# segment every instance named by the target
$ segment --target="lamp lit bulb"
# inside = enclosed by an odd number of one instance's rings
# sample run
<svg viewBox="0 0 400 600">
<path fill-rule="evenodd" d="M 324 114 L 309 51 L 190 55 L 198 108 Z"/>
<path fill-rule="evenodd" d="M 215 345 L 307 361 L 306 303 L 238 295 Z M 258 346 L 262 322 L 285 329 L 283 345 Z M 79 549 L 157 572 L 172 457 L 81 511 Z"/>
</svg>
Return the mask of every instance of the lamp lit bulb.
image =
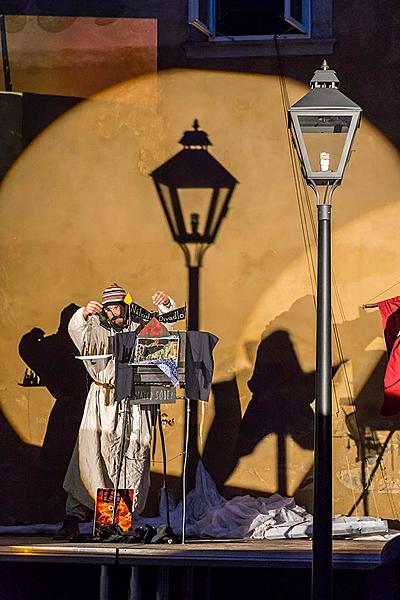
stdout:
<svg viewBox="0 0 400 600">
<path fill-rule="evenodd" d="M 320 155 L 320 169 L 322 172 L 326 172 L 330 170 L 330 154 L 327 152 L 321 152 Z"/>
</svg>

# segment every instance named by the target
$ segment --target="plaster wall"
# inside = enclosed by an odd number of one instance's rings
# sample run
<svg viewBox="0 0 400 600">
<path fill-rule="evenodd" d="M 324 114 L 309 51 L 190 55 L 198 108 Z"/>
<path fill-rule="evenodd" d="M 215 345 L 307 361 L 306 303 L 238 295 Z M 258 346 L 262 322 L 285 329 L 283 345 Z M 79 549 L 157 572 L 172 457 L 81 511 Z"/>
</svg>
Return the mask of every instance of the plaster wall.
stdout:
<svg viewBox="0 0 400 600">
<path fill-rule="evenodd" d="M 18 387 L 25 367 L 16 350 L 21 336 L 36 325 L 48 333 L 56 331 L 61 309 L 72 301 L 80 305 L 99 294 L 113 280 L 128 287 L 136 301 L 147 307 L 154 289 L 166 289 L 181 304 L 186 300 L 186 275 L 180 251 L 171 240 L 148 173 L 179 149 L 175 142 L 196 117 L 212 139 L 214 156 L 240 181 L 216 246 L 209 249 L 202 274 L 201 299 L 201 326 L 221 337 L 216 350 L 214 398 L 200 409 L 200 442 L 209 470 L 228 495 L 242 489 L 258 494 L 273 493 L 283 484 L 277 437 L 284 435 L 286 492 L 309 504 L 309 474 L 313 454 L 298 432 L 309 433 L 313 397 L 308 388 L 314 368 L 314 288 L 312 269 L 305 259 L 305 243 L 314 262 L 315 251 L 311 220 L 315 220 L 314 201 L 310 196 L 311 213 L 305 217 L 311 234 L 303 238 L 299 217 L 299 205 L 307 207 L 305 191 L 296 196 L 279 82 L 278 78 L 245 74 L 176 70 L 132 80 L 112 89 L 113 99 L 123 90 L 124 103 L 110 102 L 110 91 L 82 103 L 53 123 L 28 147 L 6 176 L 1 187 L 2 252 L 2 364 L 1 411 L 26 444 L 41 445 L 53 400 L 47 390 Z M 344 418 L 356 410 L 374 422 L 375 458 L 390 426 L 379 418 L 380 394 L 370 395 L 360 404 L 359 398 L 384 350 L 378 315 L 362 313 L 360 304 L 390 288 L 390 296 L 400 291 L 393 266 L 396 261 L 396 204 L 400 173 L 397 152 L 372 124 L 364 120 L 342 188 L 335 193 L 333 246 L 335 289 L 335 320 L 341 346 L 334 363 L 344 362 L 335 375 L 335 512 L 347 512 L 362 488 L 358 441 L 352 438 Z M 254 370 L 260 340 L 273 344 L 276 331 L 285 337 L 289 374 L 297 373 L 289 389 L 267 397 L 266 414 L 283 412 L 282 400 L 306 419 L 299 427 L 294 414 L 294 431 L 256 431 L 254 447 L 235 464 L 229 464 L 241 419 L 253 399 L 247 383 Z M 369 513 L 397 519 L 397 476 L 398 436 L 396 432 L 383 458 L 387 480 L 377 473 Z M 178 477 L 181 469 L 182 415 L 181 405 L 165 409 L 175 424 L 167 427 L 169 472 Z M 141 86 L 158 90 L 147 107 L 138 107 L 129 99 L 140 96 Z M 298 81 L 286 80 L 291 103 L 307 91 Z M 161 471 L 158 454 L 153 469 Z M 149 78 L 155 77 L 157 85 L 149 86 Z M 303 405 L 295 404 L 297 394 Z M 236 378 L 237 392 L 231 384 Z"/>
</svg>

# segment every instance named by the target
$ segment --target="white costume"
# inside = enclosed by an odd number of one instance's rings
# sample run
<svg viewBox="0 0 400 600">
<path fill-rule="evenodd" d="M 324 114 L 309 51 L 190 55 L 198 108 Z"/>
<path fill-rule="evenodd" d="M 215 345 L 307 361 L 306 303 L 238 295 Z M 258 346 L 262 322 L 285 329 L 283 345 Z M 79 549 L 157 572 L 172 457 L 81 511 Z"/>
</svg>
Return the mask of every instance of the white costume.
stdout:
<svg viewBox="0 0 400 600">
<path fill-rule="evenodd" d="M 115 363 L 114 358 L 94 361 L 84 361 L 88 372 L 93 380 L 87 398 L 76 444 L 64 481 L 64 488 L 68 494 L 67 508 L 75 503 L 93 510 L 97 488 L 105 488 L 114 487 L 118 468 L 118 456 L 122 431 L 124 403 L 114 402 Z M 124 458 L 120 477 L 119 488 L 134 488 L 134 513 L 138 514 L 143 510 L 149 488 L 150 446 L 151 441 L 149 411 L 130 402 L 126 425 Z M 69 324 L 69 333 L 80 353 L 84 345 L 88 343 L 88 333 L 91 340 L 95 339 L 98 349 L 101 343 L 107 350 L 109 336 L 116 333 L 101 326 L 97 314 L 84 319 L 82 307 L 72 317 Z M 171 298 L 171 306 L 159 305 L 159 312 L 168 312 L 177 306 Z M 133 323 L 123 331 L 136 330 L 138 323 Z"/>
</svg>

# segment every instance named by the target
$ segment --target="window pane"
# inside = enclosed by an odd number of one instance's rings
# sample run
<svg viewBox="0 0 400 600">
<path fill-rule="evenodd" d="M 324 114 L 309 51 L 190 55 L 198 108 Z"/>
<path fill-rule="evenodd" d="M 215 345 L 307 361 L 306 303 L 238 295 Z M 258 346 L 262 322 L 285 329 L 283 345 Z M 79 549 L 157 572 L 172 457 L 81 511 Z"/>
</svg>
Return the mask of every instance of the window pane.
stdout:
<svg viewBox="0 0 400 600">
<path fill-rule="evenodd" d="M 313 172 L 322 172 L 337 171 L 344 147 L 351 121 L 351 117 L 325 115 L 327 116 L 299 116 L 299 123 L 302 131 L 307 152 L 311 165 Z"/>
<path fill-rule="evenodd" d="M 283 33 L 289 30 L 290 26 L 284 21 L 284 0 L 216 0 L 217 14 L 217 35 L 230 35 L 234 36 L 253 35 L 271 35 Z"/>
<path fill-rule="evenodd" d="M 204 234 L 207 221 L 207 217 L 210 211 L 211 202 L 213 191 L 212 189 L 202 188 L 195 189 L 185 188 L 186 189 L 180 188 L 177 191 L 178 193 L 185 225 L 185 229 L 188 234 L 194 233 L 196 229 L 198 233 L 202 235 Z"/>
<path fill-rule="evenodd" d="M 290 0 L 290 13 L 292 17 L 300 23 L 304 22 L 303 21 L 303 0 Z"/>
</svg>

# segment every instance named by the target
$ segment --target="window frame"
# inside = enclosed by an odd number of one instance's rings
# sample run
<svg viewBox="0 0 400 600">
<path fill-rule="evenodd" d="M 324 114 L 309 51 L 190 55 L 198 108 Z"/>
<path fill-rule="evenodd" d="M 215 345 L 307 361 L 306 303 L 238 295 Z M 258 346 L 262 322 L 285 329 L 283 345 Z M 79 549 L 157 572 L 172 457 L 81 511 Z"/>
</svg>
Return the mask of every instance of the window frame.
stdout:
<svg viewBox="0 0 400 600">
<path fill-rule="evenodd" d="M 202 21 L 200 17 L 200 3 L 203 0 L 188 0 L 188 20 L 189 24 L 201 31 L 204 34 L 208 36 L 208 41 L 212 42 L 241 41 L 252 41 L 273 40 L 276 36 L 272 34 L 239 36 L 223 35 L 216 32 L 216 0 L 207 0 L 207 8 L 209 17 L 207 22 Z M 299 30 L 299 33 L 288 33 L 278 35 L 279 39 L 311 39 L 313 26 L 311 15 L 311 3 L 317 0 L 302 0 L 302 7 L 304 18 L 302 24 L 290 14 L 291 0 L 284 0 L 284 18 L 286 22 Z"/>
<path fill-rule="evenodd" d="M 294 18 L 291 14 L 291 0 L 284 0 L 284 17 L 285 21 L 295 27 L 306 36 L 311 36 L 311 8 L 310 4 L 311 0 L 302 0 L 302 7 L 303 23 Z"/>
<path fill-rule="evenodd" d="M 300 44 L 306 46 L 311 43 L 310 50 L 311 54 L 328 54 L 332 52 L 334 43 L 333 24 L 333 0 L 309 0 L 309 18 L 310 34 L 291 34 L 279 35 L 278 39 L 293 46 Z M 222 42 L 221 46 L 226 46 L 229 42 L 234 52 L 233 48 L 243 44 L 260 44 L 263 42 L 267 43 L 273 41 L 275 36 L 271 35 L 261 36 L 216 36 L 212 30 L 215 26 L 214 22 L 204 23 L 200 18 L 200 5 L 207 1 L 208 10 L 210 13 L 210 1 L 214 5 L 214 0 L 188 0 L 188 22 L 208 37 L 203 43 L 219 46 L 218 42 Z M 300 53 L 306 53 L 305 48 L 301 50 L 300 46 L 295 46 Z"/>
</svg>

